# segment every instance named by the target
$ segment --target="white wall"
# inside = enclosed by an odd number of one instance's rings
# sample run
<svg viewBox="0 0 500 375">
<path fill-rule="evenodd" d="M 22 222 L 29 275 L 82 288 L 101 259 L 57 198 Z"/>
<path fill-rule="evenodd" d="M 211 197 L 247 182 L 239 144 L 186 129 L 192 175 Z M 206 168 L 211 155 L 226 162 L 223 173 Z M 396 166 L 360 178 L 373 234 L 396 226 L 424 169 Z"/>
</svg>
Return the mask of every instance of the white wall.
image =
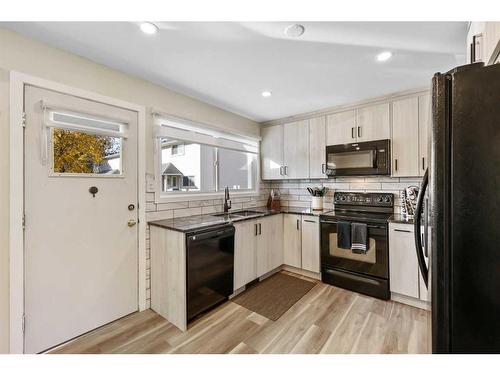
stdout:
<svg viewBox="0 0 500 375">
<path fill-rule="evenodd" d="M 9 320 L 9 300 L 8 287 L 9 271 L 8 244 L 9 222 L 8 218 L 9 204 L 9 124 L 8 120 L 9 86 L 9 72 L 13 70 L 87 90 L 126 101 L 159 109 L 167 113 L 197 121 L 218 126 L 229 130 L 233 129 L 254 136 L 259 136 L 260 128 L 255 122 L 135 77 L 120 72 L 80 57 L 32 40 L 0 27 L 0 209 L 0 353 L 8 352 L 9 336 L 8 328 Z M 147 121 L 147 172 L 153 174 L 153 152 L 152 121 L 148 116 Z"/>
</svg>

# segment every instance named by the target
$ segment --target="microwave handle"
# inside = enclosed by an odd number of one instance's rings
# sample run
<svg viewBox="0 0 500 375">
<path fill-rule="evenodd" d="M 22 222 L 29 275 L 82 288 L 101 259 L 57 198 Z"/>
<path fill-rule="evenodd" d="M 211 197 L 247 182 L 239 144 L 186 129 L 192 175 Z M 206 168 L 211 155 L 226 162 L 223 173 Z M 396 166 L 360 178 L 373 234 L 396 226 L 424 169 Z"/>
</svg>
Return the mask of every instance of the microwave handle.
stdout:
<svg viewBox="0 0 500 375">
<path fill-rule="evenodd" d="M 373 168 L 378 169 L 378 151 L 379 150 L 375 149 L 373 151 Z"/>
</svg>

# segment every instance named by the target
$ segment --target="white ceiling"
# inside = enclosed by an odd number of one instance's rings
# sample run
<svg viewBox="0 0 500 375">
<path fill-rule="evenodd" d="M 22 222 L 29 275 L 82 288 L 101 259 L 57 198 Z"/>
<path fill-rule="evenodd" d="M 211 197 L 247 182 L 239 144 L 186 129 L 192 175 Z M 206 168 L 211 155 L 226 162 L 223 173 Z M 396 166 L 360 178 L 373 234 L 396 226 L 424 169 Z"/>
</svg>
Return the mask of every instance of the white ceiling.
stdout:
<svg viewBox="0 0 500 375">
<path fill-rule="evenodd" d="M 467 22 L 299 22 L 307 28 L 301 37 L 293 39 L 284 36 L 284 29 L 291 22 L 265 22 L 243 23 L 217 22 L 155 22 L 161 29 L 157 35 L 145 35 L 139 30 L 137 22 L 13 22 L 0 24 L 4 27 L 119 70 L 132 74 L 225 109 L 258 121 L 269 120 L 343 104 L 385 94 L 428 85 L 434 72 L 447 70 L 465 62 Z M 381 64 L 375 60 L 376 54 L 386 50 L 393 51 L 393 59 Z M 269 98 L 262 98 L 262 90 L 270 90 L 274 94 Z"/>
</svg>

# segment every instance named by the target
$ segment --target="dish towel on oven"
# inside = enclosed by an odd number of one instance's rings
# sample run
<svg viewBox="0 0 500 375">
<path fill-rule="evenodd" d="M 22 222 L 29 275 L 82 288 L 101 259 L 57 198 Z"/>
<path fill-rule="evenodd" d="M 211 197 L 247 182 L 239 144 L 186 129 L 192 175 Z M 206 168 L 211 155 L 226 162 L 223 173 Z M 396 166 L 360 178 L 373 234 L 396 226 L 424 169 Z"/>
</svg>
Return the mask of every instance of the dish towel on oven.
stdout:
<svg viewBox="0 0 500 375">
<path fill-rule="evenodd" d="M 361 223 L 351 223 L 351 252 L 358 254 L 365 254 L 367 251 L 367 224 Z"/>
<path fill-rule="evenodd" d="M 350 249 L 351 247 L 351 226 L 350 222 L 339 221 L 337 224 L 337 247 L 339 248 L 346 249 Z"/>
</svg>

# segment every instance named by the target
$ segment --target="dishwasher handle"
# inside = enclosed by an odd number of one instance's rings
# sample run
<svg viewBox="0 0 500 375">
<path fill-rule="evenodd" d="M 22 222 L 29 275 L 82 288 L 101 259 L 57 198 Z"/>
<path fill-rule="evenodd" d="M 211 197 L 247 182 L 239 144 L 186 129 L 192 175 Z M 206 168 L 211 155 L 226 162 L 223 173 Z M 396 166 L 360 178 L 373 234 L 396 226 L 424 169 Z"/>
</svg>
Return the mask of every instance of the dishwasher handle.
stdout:
<svg viewBox="0 0 500 375">
<path fill-rule="evenodd" d="M 234 226 L 229 226 L 231 227 L 219 228 L 199 233 L 192 234 L 187 237 L 187 240 L 190 242 L 206 240 L 216 238 L 224 238 L 229 237 L 234 235 L 235 231 L 235 230 Z"/>
</svg>

